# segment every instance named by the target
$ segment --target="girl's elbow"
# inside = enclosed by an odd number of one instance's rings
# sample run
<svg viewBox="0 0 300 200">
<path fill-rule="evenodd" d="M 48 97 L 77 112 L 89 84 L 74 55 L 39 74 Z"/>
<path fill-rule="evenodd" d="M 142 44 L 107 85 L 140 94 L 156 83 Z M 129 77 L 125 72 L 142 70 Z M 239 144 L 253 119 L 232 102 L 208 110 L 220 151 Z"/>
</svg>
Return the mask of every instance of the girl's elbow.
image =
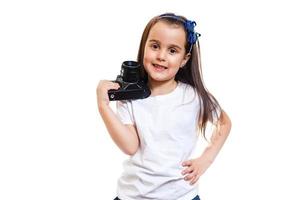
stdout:
<svg viewBox="0 0 300 200">
<path fill-rule="evenodd" d="M 230 117 L 223 111 L 221 117 L 221 125 L 225 126 L 228 130 L 229 132 L 231 130 L 232 124 Z"/>
<path fill-rule="evenodd" d="M 124 151 L 124 153 L 130 156 L 136 155 L 134 154 L 137 152 L 137 148 L 135 151 L 135 149 L 132 149 Z"/>
<path fill-rule="evenodd" d="M 229 130 L 231 130 L 232 124 L 232 122 L 230 118 L 228 116 L 226 124 Z"/>
<path fill-rule="evenodd" d="M 135 154 L 138 150 L 139 145 L 138 147 L 138 145 L 133 145 L 133 146 L 123 151 L 124 153 L 130 156 L 136 155 Z"/>
</svg>

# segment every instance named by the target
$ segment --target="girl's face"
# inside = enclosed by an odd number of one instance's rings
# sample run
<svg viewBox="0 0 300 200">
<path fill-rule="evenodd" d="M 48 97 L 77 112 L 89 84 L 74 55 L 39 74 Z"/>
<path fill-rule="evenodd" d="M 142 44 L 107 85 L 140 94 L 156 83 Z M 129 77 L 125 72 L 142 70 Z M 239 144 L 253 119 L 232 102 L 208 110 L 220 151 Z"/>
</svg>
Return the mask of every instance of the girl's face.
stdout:
<svg viewBox="0 0 300 200">
<path fill-rule="evenodd" d="M 190 55 L 185 53 L 186 34 L 182 26 L 171 24 L 161 21 L 160 21 L 153 25 L 150 31 L 145 45 L 144 58 L 143 62 L 145 70 L 148 74 L 149 81 L 162 81 L 164 82 L 173 81 L 177 72 L 178 72 L 179 68 L 184 66 L 188 59 Z"/>
</svg>

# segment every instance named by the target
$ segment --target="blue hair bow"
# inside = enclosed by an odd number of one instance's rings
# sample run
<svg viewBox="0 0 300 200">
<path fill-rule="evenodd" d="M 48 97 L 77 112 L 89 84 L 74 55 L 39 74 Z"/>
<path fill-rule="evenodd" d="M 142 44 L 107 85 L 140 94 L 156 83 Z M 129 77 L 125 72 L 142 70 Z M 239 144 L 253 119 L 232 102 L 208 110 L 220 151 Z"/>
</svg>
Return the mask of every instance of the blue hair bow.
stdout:
<svg viewBox="0 0 300 200">
<path fill-rule="evenodd" d="M 198 38 L 199 37 L 202 35 L 194 31 L 194 29 L 196 25 L 196 22 L 194 21 L 186 20 L 184 23 L 185 28 L 187 32 L 187 39 L 190 45 L 191 45 L 195 44 Z"/>
</svg>

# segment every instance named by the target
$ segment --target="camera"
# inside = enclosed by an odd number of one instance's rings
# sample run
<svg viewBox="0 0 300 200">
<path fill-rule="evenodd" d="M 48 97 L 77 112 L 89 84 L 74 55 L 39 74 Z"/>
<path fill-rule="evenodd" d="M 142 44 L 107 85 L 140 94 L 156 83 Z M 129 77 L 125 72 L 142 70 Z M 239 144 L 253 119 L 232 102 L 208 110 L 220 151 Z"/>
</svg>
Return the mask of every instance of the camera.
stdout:
<svg viewBox="0 0 300 200">
<path fill-rule="evenodd" d="M 122 100 L 126 100 L 141 99 L 146 98 L 150 96 L 151 92 L 144 79 L 141 79 L 141 66 L 138 62 L 132 61 L 125 61 L 122 63 L 120 75 L 119 74 L 114 82 L 117 82 L 120 86 L 120 88 L 116 90 L 114 89 L 108 90 L 108 94 L 110 102 L 111 101 Z"/>
</svg>

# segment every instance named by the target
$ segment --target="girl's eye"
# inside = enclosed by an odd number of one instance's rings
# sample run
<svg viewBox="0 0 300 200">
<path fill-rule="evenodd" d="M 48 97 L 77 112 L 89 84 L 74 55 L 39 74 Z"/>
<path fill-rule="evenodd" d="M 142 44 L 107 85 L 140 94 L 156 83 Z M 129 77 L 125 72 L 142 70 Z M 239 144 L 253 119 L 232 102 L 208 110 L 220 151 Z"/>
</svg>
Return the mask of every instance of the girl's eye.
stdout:
<svg viewBox="0 0 300 200">
<path fill-rule="evenodd" d="M 172 49 L 169 50 L 170 53 L 173 54 L 177 53 L 177 50 L 172 48 Z"/>
<path fill-rule="evenodd" d="M 152 49 L 158 49 L 160 47 L 156 44 L 153 44 L 151 45 Z"/>
</svg>

